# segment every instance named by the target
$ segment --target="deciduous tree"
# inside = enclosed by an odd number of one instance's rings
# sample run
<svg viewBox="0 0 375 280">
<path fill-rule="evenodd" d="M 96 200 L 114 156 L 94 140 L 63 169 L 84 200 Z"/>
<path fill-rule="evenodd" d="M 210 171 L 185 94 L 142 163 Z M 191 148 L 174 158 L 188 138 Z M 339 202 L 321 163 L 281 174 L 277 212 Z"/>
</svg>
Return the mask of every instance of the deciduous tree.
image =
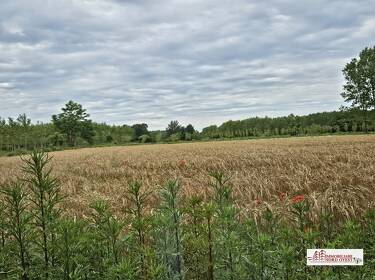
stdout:
<svg viewBox="0 0 375 280">
<path fill-rule="evenodd" d="M 349 101 L 352 108 L 358 108 L 364 112 L 365 129 L 367 132 L 367 112 L 373 108 L 375 108 L 375 47 L 371 48 L 366 48 L 359 53 L 359 58 L 354 58 L 347 64 L 343 70 L 343 73 L 347 83 L 343 87 L 343 91 L 341 94 L 347 103 Z"/>
<path fill-rule="evenodd" d="M 62 110 L 62 113 L 52 116 L 52 120 L 54 125 L 60 132 L 66 134 L 67 138 L 67 141 L 70 146 L 74 146 L 76 143 L 77 137 L 80 136 L 91 144 L 94 134 L 92 123 L 89 119 L 89 115 L 83 107 L 79 104 L 72 101 L 69 101 Z"/>
</svg>

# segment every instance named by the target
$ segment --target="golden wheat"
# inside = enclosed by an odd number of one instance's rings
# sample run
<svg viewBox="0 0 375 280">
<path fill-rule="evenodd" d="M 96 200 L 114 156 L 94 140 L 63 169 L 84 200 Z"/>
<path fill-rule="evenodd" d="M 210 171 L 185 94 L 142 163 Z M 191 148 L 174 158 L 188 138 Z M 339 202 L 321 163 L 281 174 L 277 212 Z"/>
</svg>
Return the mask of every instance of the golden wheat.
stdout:
<svg viewBox="0 0 375 280">
<path fill-rule="evenodd" d="M 51 153 L 53 157 L 54 174 L 62 181 L 63 190 L 69 197 L 64 206 L 68 211 L 84 215 L 88 204 L 95 198 L 100 197 L 109 201 L 115 210 L 120 212 L 127 204 L 125 194 L 128 180 L 141 180 L 146 189 L 155 190 L 169 178 L 179 178 L 183 186 L 183 194 L 187 196 L 195 194 L 209 195 L 209 171 L 220 170 L 230 174 L 235 196 L 241 208 L 255 215 L 266 206 L 281 213 L 292 196 L 302 194 L 310 199 L 313 209 L 312 214 L 316 216 L 324 209 L 330 209 L 340 217 L 356 216 L 373 205 L 375 192 L 374 182 L 375 170 L 375 136 L 371 135 L 358 136 L 312 137 L 280 139 L 229 141 L 132 146 L 124 147 L 92 148 Z M 0 184 L 20 175 L 19 167 L 21 163 L 19 157 L 0 158 Z M 154 204 L 157 198 L 155 194 L 149 204 Z"/>
</svg>

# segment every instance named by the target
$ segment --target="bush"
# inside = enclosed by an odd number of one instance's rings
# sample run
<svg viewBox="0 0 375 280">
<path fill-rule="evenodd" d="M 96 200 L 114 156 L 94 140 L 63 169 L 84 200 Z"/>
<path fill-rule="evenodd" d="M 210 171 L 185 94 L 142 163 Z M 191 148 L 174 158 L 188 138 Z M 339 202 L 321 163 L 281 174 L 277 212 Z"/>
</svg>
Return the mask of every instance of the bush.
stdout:
<svg viewBox="0 0 375 280">
<path fill-rule="evenodd" d="M 151 137 L 148 135 L 143 135 L 139 137 L 139 141 L 142 143 L 146 143 L 151 142 Z"/>
<path fill-rule="evenodd" d="M 175 133 L 171 135 L 170 135 L 169 139 L 171 140 L 169 141 L 176 142 L 182 139 L 182 137 L 181 133 Z"/>
</svg>

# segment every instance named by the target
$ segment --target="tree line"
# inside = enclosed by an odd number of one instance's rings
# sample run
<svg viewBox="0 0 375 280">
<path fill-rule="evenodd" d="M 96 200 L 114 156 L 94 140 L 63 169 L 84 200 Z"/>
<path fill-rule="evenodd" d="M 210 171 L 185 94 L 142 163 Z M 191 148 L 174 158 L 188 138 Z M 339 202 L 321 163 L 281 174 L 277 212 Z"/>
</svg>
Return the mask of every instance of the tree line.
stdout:
<svg viewBox="0 0 375 280">
<path fill-rule="evenodd" d="M 38 122 L 34 124 L 25 114 L 21 114 L 16 118 L 0 118 L 0 151 L 8 151 L 15 152 L 25 150 L 32 150 L 37 148 L 48 149 L 94 145 L 124 144 L 135 142 L 145 143 L 152 142 L 161 142 L 186 140 L 187 141 L 194 140 L 199 138 L 199 134 L 190 123 L 185 127 L 175 120 L 170 122 L 166 129 L 162 131 L 149 131 L 147 123 L 142 123 L 131 125 L 109 125 L 105 123 L 96 123 L 89 119 L 90 116 L 80 103 L 69 101 L 62 109 L 61 113 L 52 116 L 52 121 L 49 123 L 42 123 Z"/>
<path fill-rule="evenodd" d="M 14 153 L 41 148 L 48 150 L 70 147 L 78 147 L 90 145 L 117 145 L 133 143 L 153 143 L 201 140 L 262 137 L 316 135 L 344 133 L 362 133 L 375 131 L 375 110 L 366 111 L 366 120 L 364 120 L 362 110 L 356 109 L 317 113 L 304 116 L 296 116 L 292 114 L 288 116 L 272 118 L 268 117 L 259 117 L 225 122 L 219 126 L 214 125 L 203 128 L 200 133 L 190 124 L 184 127 L 176 120 L 170 122 L 165 130 L 150 131 L 146 123 L 130 125 L 111 125 L 93 122 L 89 119 L 85 109 L 79 104 L 69 101 L 62 113 L 53 116 L 51 123 L 34 123 L 24 114 L 19 115 L 16 119 L 10 118 L 6 119 L 0 118 L 0 151 Z M 75 108 L 72 114 L 71 107 Z"/>
<path fill-rule="evenodd" d="M 288 116 L 272 118 L 267 117 L 261 118 L 256 117 L 243 120 L 232 121 L 228 121 L 219 126 L 214 125 L 204 128 L 201 134 L 210 138 L 222 138 L 272 136 L 291 136 L 314 135 L 342 133 L 355 132 L 373 132 L 375 129 L 375 111 L 371 111 L 367 112 L 367 121 L 363 120 L 362 111 L 353 109 L 351 110 L 327 112 L 310 114 L 305 116 L 296 116 L 292 114 Z"/>
</svg>

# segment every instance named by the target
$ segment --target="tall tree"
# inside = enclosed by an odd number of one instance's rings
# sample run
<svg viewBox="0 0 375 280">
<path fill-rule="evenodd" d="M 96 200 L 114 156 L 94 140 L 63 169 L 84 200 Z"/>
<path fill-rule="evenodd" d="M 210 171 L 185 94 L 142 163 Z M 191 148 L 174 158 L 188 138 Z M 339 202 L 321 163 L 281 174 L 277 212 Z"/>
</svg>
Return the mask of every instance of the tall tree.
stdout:
<svg viewBox="0 0 375 280">
<path fill-rule="evenodd" d="M 375 46 L 372 48 L 366 48 L 360 52 L 359 59 L 354 58 L 347 64 L 343 70 L 343 73 L 347 83 L 343 87 L 343 91 L 341 94 L 347 103 L 349 101 L 352 108 L 358 108 L 364 112 L 365 129 L 367 132 L 367 112 L 373 108 L 375 108 Z"/>
<path fill-rule="evenodd" d="M 185 132 L 192 134 L 196 131 L 195 130 L 192 124 L 188 124 L 185 129 Z"/>
<path fill-rule="evenodd" d="M 92 141 L 94 134 L 92 123 L 92 121 L 88 119 L 89 115 L 83 107 L 79 104 L 72 101 L 69 101 L 62 110 L 62 113 L 52 116 L 53 123 L 58 130 L 62 133 L 66 134 L 67 138 L 67 141 L 70 146 L 74 146 L 76 143 L 77 137 L 81 137 L 90 143 L 92 143 Z"/>
<path fill-rule="evenodd" d="M 148 129 L 148 125 L 144 123 L 140 123 L 142 124 L 136 124 L 132 125 L 133 133 L 133 140 L 138 140 L 140 136 L 144 135 L 148 135 L 149 134 Z"/>
<path fill-rule="evenodd" d="M 169 123 L 167 129 L 166 127 L 166 132 L 168 136 L 172 136 L 170 135 L 177 133 L 182 132 L 182 127 L 177 120 L 174 120 Z"/>
<path fill-rule="evenodd" d="M 17 118 L 17 121 L 21 126 L 26 127 L 30 126 L 31 124 L 31 119 L 27 117 L 25 113 L 24 114 L 20 114 Z"/>
</svg>

